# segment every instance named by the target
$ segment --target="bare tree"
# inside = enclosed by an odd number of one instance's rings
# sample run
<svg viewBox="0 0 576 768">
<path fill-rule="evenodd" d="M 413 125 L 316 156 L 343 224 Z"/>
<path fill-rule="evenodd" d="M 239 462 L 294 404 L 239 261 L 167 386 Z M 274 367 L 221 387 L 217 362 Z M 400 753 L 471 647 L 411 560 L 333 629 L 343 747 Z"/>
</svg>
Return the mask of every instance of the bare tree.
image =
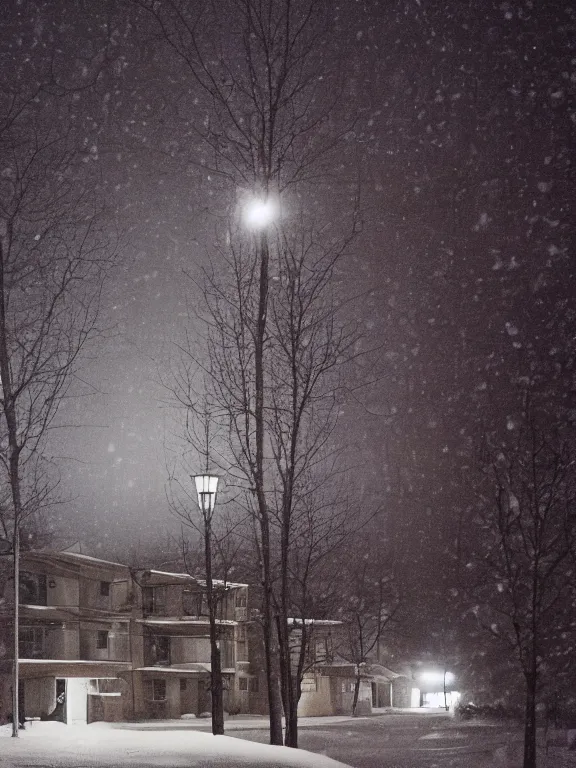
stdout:
<svg viewBox="0 0 576 768">
<path fill-rule="evenodd" d="M 316 197 L 310 183 L 319 179 L 325 171 L 324 162 L 340 138 L 329 118 L 342 93 L 338 68 L 329 60 L 330 26 L 334 23 L 330 6 L 310 0 L 297 4 L 289 0 L 227 0 L 223 3 L 198 3 L 188 0 L 134 1 L 154 17 L 163 38 L 188 70 L 197 97 L 187 129 L 192 145 L 187 156 L 228 184 L 228 199 L 241 206 L 256 194 L 264 206 L 276 205 L 280 214 L 288 198 L 294 210 L 303 209 L 299 196 Z M 289 349 L 282 349 L 283 337 L 278 336 L 286 308 L 272 298 L 277 286 L 298 303 L 301 320 L 317 302 L 326 284 L 320 272 L 306 272 L 310 265 L 305 227 L 300 244 L 284 236 L 280 225 L 274 240 L 265 226 L 248 238 L 238 226 L 231 231 L 230 251 L 217 271 L 227 267 L 230 280 L 226 289 L 218 279 L 207 280 L 210 363 L 204 363 L 216 388 L 215 397 L 229 421 L 232 464 L 254 493 L 246 503 L 253 511 L 257 525 L 263 601 L 262 618 L 265 645 L 271 743 L 282 744 L 281 705 L 276 672 L 274 603 L 273 522 L 271 500 L 278 501 L 282 522 L 279 548 L 281 579 L 286 584 L 290 521 L 300 471 L 295 454 L 301 451 L 312 405 L 320 412 L 320 389 L 326 373 L 339 363 L 334 348 L 339 343 L 345 355 L 346 342 L 326 312 L 325 363 L 319 346 L 306 382 L 296 368 L 305 361 L 306 342 L 320 334 L 320 313 L 315 314 L 316 329 L 294 328 Z M 301 278 L 311 276 L 309 297 L 297 296 Z M 292 387 L 277 393 L 275 404 L 271 394 L 280 377 Z M 323 439 L 309 440 L 309 455 L 321 449 Z M 291 354 L 294 369 L 277 367 L 281 356 L 286 363 Z M 277 405 L 284 411 L 275 424 L 270 414 Z M 288 729 L 285 742 L 296 746 L 297 735 Z M 333 275 L 334 263 L 325 266 L 324 278 Z M 278 603 L 283 614 L 288 610 L 283 596 Z M 327 254 L 332 240 L 325 231 Z M 296 271 L 288 273 L 289 260 Z M 286 639 L 281 629 L 280 643 Z"/>
<path fill-rule="evenodd" d="M 401 605 L 401 598 L 399 586 L 388 563 L 387 553 L 379 538 L 369 537 L 364 531 L 361 538 L 354 543 L 355 557 L 348 559 L 341 570 L 340 579 L 341 589 L 339 617 L 344 623 L 344 637 L 340 654 L 355 666 L 355 679 L 352 714 L 356 715 L 361 679 L 367 670 L 369 662 L 377 656 L 384 633 L 392 630 L 395 626 L 397 613 Z"/>
<path fill-rule="evenodd" d="M 525 680 L 524 768 L 536 768 L 536 713 L 541 687 L 555 672 L 554 652 L 558 639 L 573 634 L 574 628 L 568 616 L 575 597 L 573 571 L 576 536 L 576 483 L 572 427 L 565 424 L 552 424 L 546 408 L 539 408 L 534 397 L 528 393 L 518 416 L 509 418 L 510 436 L 499 444 L 486 446 L 486 489 L 477 508 L 465 557 L 466 585 L 479 625 L 507 649 Z"/>
<path fill-rule="evenodd" d="M 56 482 L 45 453 L 46 440 L 58 410 L 73 381 L 82 352 L 100 333 L 98 322 L 103 281 L 113 257 L 114 247 L 100 225 L 100 210 L 87 190 L 90 184 L 90 169 L 86 153 L 64 121 L 69 108 L 69 100 L 43 91 L 42 98 L 3 98 L 6 111 L 0 142 L 2 170 L 0 181 L 0 365 L 1 391 L 0 464 L 8 501 L 4 508 L 3 527 L 9 528 L 14 556 L 14 628 L 13 735 L 17 735 L 18 705 L 18 645 L 19 553 L 23 526 L 47 503 Z"/>
</svg>

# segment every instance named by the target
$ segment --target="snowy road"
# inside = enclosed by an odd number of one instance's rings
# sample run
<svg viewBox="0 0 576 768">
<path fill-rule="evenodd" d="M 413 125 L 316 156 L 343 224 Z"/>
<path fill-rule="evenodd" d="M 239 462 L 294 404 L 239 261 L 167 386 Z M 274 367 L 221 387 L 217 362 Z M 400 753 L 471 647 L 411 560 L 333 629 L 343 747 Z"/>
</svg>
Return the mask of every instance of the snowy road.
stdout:
<svg viewBox="0 0 576 768">
<path fill-rule="evenodd" d="M 357 768 L 463 768 L 491 768 L 516 766 L 515 760 L 510 758 L 509 746 L 520 738 L 519 732 L 506 726 L 458 725 L 444 717 L 435 717 L 428 715 L 385 715 L 324 727 L 302 728 L 300 732 L 300 746 L 304 749 L 334 758 Z M 262 731 L 248 731 L 244 730 L 232 733 L 237 738 L 265 742 L 267 734 Z"/>
<path fill-rule="evenodd" d="M 0 738 L 0 768 L 123 768 L 130 765 L 139 768 L 237 768 L 241 766 L 257 766 L 261 768 L 345 768 L 349 766 L 356 768 L 521 768 L 521 728 L 510 724 L 458 723 L 445 714 L 389 714 L 380 716 L 354 719 L 331 718 L 306 719 L 307 726 L 300 729 L 300 750 L 268 746 L 266 721 L 227 721 L 227 736 L 212 737 L 206 721 L 161 721 L 119 724 L 96 723 L 90 726 L 67 727 L 59 723 L 31 723 L 19 739 Z M 550 747 L 548 756 L 541 750 L 538 768 L 575 768 L 576 753 L 566 751 L 565 747 Z M 9 735 L 8 726 L 0 727 L 0 737 Z"/>
</svg>

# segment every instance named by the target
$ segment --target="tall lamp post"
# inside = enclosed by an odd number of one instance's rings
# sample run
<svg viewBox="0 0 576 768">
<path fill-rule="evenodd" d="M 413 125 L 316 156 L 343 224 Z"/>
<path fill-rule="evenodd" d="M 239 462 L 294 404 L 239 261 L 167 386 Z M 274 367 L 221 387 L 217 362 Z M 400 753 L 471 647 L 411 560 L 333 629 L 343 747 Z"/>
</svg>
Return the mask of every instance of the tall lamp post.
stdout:
<svg viewBox="0 0 576 768">
<path fill-rule="evenodd" d="M 223 684 L 221 666 L 221 654 L 219 644 L 218 630 L 216 621 L 217 603 L 214 593 L 212 571 L 212 523 L 219 479 L 216 475 L 202 474 L 194 477 L 199 506 L 202 517 L 204 540 L 207 602 L 208 608 L 211 657 L 211 700 L 212 734 L 217 735 L 224 735 Z"/>
<path fill-rule="evenodd" d="M 253 198 L 244 206 L 243 215 L 244 224 L 254 235 L 259 271 L 257 315 L 254 330 L 254 461 L 252 480 L 255 488 L 261 537 L 261 546 L 263 602 L 263 633 L 266 661 L 266 671 L 270 724 L 270 744 L 283 744 L 282 723 L 282 706 L 275 663 L 277 654 L 276 640 L 274 636 L 271 556 L 270 525 L 265 494 L 264 461 L 265 426 L 264 370 L 265 344 L 267 329 L 268 296 L 270 277 L 269 271 L 270 254 L 268 230 L 278 215 L 278 205 L 269 194 L 266 184 L 262 194 Z"/>
</svg>

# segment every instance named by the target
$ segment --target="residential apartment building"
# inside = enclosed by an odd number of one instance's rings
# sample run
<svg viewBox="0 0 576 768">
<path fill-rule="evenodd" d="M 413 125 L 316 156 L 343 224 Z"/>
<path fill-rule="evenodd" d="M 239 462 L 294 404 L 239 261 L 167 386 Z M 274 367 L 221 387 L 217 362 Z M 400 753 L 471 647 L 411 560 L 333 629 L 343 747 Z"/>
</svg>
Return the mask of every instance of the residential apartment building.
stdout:
<svg viewBox="0 0 576 768">
<path fill-rule="evenodd" d="M 205 583 L 187 574 L 133 568 L 71 552 L 28 552 L 21 555 L 19 644 L 21 703 L 27 717 L 55 718 L 68 723 L 139 718 L 172 718 L 187 714 L 198 715 L 210 710 L 210 660 L 209 627 L 205 596 Z M 225 706 L 238 712 L 249 711 L 250 680 L 254 680 L 249 664 L 247 621 L 247 584 L 219 584 L 218 628 L 225 687 Z M 13 584 L 6 573 L 0 589 L 0 722 L 11 713 L 12 625 Z"/>
</svg>

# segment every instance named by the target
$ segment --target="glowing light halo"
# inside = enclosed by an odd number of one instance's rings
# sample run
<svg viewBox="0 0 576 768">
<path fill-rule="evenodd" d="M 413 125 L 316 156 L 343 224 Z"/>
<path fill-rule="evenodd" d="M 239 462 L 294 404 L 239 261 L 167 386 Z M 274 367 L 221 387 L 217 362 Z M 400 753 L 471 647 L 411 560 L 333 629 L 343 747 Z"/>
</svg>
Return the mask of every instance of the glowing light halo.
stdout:
<svg viewBox="0 0 576 768">
<path fill-rule="evenodd" d="M 445 681 L 448 684 L 452 683 L 455 679 L 454 673 L 447 671 L 445 674 L 441 671 L 428 670 L 421 673 L 420 676 L 421 681 L 427 683 L 440 683 Z"/>
<path fill-rule="evenodd" d="M 243 220 L 248 229 L 261 230 L 271 225 L 277 216 L 277 206 L 274 200 L 270 198 L 265 199 L 256 197 L 248 201 L 243 208 Z"/>
</svg>

